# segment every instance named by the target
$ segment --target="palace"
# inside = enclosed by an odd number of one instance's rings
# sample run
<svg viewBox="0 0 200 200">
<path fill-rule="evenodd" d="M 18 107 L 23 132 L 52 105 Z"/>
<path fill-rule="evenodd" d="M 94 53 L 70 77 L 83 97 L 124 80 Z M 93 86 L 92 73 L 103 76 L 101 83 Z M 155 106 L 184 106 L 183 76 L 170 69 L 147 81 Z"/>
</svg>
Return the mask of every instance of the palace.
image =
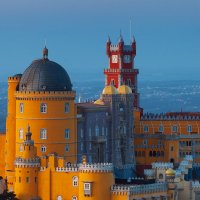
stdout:
<svg viewBox="0 0 200 200">
<path fill-rule="evenodd" d="M 8 78 L 8 108 L 6 124 L 6 133 L 0 135 L 0 181 L 0 195 L 6 188 L 10 191 L 14 191 L 20 200 L 46 200 L 55 199 L 60 200 L 64 199 L 79 200 L 90 199 L 99 200 L 103 198 L 107 200 L 140 199 L 200 199 L 200 183 L 192 179 L 200 179 L 200 145 L 200 113 L 173 113 L 157 114 L 145 113 L 139 104 L 139 94 L 137 86 L 137 77 L 139 70 L 135 68 L 134 59 L 136 55 L 136 42 L 134 37 L 129 45 L 125 45 L 121 34 L 117 45 L 112 44 L 109 37 L 106 46 L 106 52 L 109 60 L 108 68 L 104 70 L 105 80 L 105 86 L 97 101 L 75 103 L 76 92 L 72 88 L 70 77 L 63 67 L 48 59 L 48 48 L 43 48 L 43 58 L 33 61 L 23 74 L 17 74 Z"/>
</svg>

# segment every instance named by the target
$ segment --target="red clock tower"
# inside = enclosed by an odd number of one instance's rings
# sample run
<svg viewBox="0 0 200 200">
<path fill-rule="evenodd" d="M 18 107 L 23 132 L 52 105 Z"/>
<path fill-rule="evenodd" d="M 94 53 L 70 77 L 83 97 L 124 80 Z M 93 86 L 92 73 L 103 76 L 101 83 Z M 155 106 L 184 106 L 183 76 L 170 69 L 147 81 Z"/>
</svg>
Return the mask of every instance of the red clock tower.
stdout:
<svg viewBox="0 0 200 200">
<path fill-rule="evenodd" d="M 124 84 L 127 85 L 132 88 L 132 90 L 134 94 L 134 107 L 139 107 L 139 94 L 137 91 L 137 76 L 139 72 L 139 70 L 134 68 L 134 59 L 136 55 L 136 42 L 134 38 L 133 39 L 130 45 L 125 45 L 122 37 L 120 33 L 120 36 L 119 41 L 117 45 L 113 45 L 110 40 L 110 38 L 109 37 L 106 46 L 106 52 L 109 59 L 109 64 L 108 68 L 104 70 L 105 78 L 105 84 L 108 85 L 114 85 L 117 89 L 120 85 Z"/>
</svg>

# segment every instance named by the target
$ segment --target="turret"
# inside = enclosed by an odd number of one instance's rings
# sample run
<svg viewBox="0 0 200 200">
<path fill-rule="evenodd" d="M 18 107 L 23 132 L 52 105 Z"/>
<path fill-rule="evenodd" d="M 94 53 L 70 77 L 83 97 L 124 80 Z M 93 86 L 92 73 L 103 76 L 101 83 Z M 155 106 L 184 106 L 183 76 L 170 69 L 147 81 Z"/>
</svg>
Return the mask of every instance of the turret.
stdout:
<svg viewBox="0 0 200 200">
<path fill-rule="evenodd" d="M 118 44 L 119 51 L 120 55 L 123 53 L 124 41 L 122 36 L 120 32 L 120 36 Z"/>
<path fill-rule="evenodd" d="M 20 200 L 35 199 L 38 197 L 38 173 L 40 165 L 40 160 L 38 156 L 37 158 L 36 151 L 36 147 L 34 146 L 34 142 L 31 138 L 32 133 L 30 132 L 30 128 L 28 125 L 28 130 L 26 134 L 26 138 L 23 143 L 21 147 L 21 153 L 20 157 L 17 157 L 15 161 L 15 180 L 16 178 L 14 191 L 15 191 L 17 196 Z"/>
<path fill-rule="evenodd" d="M 133 50 L 132 51 L 134 52 L 132 53 L 135 58 L 136 52 L 136 41 L 133 35 L 131 46 L 132 44 L 132 48 Z"/>
<path fill-rule="evenodd" d="M 109 58 L 111 51 L 110 53 L 110 49 L 111 41 L 109 35 L 108 38 L 106 45 L 106 53 L 108 56 Z"/>
<path fill-rule="evenodd" d="M 6 124 L 6 134 L 5 153 L 5 174 L 7 178 L 8 184 L 8 190 L 12 189 L 12 183 L 14 180 L 14 163 L 13 165 L 15 158 L 15 152 L 16 126 L 16 120 L 15 122 L 16 116 L 16 102 L 15 93 L 18 89 L 20 80 L 21 78 L 21 74 L 17 74 L 13 76 L 8 78 L 8 106 Z"/>
</svg>

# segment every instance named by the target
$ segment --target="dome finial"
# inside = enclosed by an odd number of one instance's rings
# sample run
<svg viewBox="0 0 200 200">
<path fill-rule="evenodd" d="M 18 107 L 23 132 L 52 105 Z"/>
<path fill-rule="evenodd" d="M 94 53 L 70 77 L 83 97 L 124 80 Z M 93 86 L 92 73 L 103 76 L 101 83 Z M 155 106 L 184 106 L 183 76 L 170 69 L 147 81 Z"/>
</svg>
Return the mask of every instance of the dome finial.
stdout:
<svg viewBox="0 0 200 200">
<path fill-rule="evenodd" d="M 48 59 L 48 50 L 46 46 L 46 39 L 45 41 L 45 46 L 43 50 L 43 59 Z"/>
</svg>

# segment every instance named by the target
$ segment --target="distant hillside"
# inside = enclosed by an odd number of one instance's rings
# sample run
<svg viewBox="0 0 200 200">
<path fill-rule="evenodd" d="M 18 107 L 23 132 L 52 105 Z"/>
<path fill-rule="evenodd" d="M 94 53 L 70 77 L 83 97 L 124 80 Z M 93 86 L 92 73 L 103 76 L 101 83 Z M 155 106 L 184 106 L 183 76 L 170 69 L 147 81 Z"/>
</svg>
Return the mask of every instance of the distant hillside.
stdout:
<svg viewBox="0 0 200 200">
<path fill-rule="evenodd" d="M 200 102 L 199 104 L 200 96 L 200 81 L 142 81 L 139 83 L 140 101 L 140 106 L 143 107 L 145 112 L 149 112 L 160 113 L 170 111 L 200 111 Z M 81 101 L 98 99 L 103 89 L 104 85 L 103 80 L 102 82 L 98 81 L 89 81 L 85 82 L 74 82 L 73 89 L 77 91 L 77 102 L 80 96 Z M 7 108 L 7 83 L 0 82 L 0 132 L 5 129 L 5 123 Z"/>
</svg>

